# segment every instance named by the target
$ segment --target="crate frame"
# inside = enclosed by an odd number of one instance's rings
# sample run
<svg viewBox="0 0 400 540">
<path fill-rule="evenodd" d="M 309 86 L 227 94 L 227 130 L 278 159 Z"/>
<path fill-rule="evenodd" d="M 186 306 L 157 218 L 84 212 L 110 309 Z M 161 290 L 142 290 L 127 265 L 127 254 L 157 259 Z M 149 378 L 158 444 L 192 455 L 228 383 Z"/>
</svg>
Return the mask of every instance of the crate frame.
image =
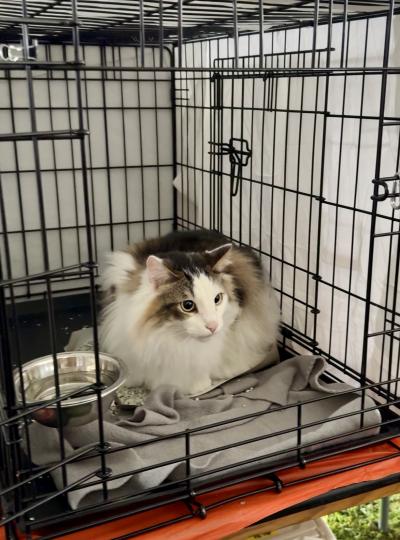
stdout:
<svg viewBox="0 0 400 540">
<path fill-rule="evenodd" d="M 49 5 L 31 15 L 28 0 L 21 0 L 21 17 L 1 14 L 0 31 L 9 42 L 19 42 L 16 25 L 21 25 L 23 58 L 17 62 L 3 61 L 0 66 L 4 71 L 24 70 L 29 94 L 31 130 L 26 133 L 15 132 L 0 136 L 0 141 L 32 141 L 41 225 L 44 271 L 35 275 L 13 276 L 11 258 L 4 233 L 4 262 L 1 266 L 0 303 L 2 406 L 1 422 L 2 488 L 0 492 L 5 512 L 4 524 L 9 538 L 13 538 L 17 523 L 28 535 L 33 528 L 48 526 L 62 520 L 62 528 L 42 537 L 52 538 L 83 529 L 99 521 L 94 512 L 114 509 L 113 514 L 99 519 L 105 522 L 161 506 L 167 502 L 181 501 L 187 504 L 189 513 L 168 523 L 196 516 L 205 517 L 208 510 L 196 499 L 200 494 L 266 474 L 271 480 L 270 489 L 282 490 L 278 472 L 294 465 L 305 467 L 308 462 L 391 438 L 399 432 L 399 419 L 391 410 L 400 403 L 397 388 L 399 376 L 376 382 L 367 377 L 368 343 L 372 336 L 369 331 L 374 273 L 374 247 L 377 240 L 376 221 L 379 216 L 379 203 L 394 197 L 388 189 L 400 179 L 395 171 L 392 177 L 381 177 L 382 145 L 385 129 L 397 121 L 385 118 L 386 89 L 389 75 L 400 75 L 400 67 L 391 67 L 389 61 L 392 22 L 400 7 L 394 0 L 374 2 L 377 11 L 365 12 L 362 8 L 371 7 L 371 2 L 357 2 L 359 11 L 351 14 L 352 1 L 343 0 L 341 13 L 336 14 L 333 0 L 312 2 L 303 0 L 278 8 L 266 8 L 262 2 L 219 2 L 222 16 L 203 24 L 199 1 L 159 2 L 159 10 L 154 12 L 159 27 L 149 21 L 151 13 L 146 11 L 143 0 L 134 3 L 134 13 L 123 23 L 118 18 L 118 7 L 108 23 L 103 42 L 115 46 L 126 43 L 127 31 L 133 36 L 138 59 L 137 67 L 107 66 L 85 66 L 81 57 L 80 44 L 98 43 L 99 26 L 89 29 L 91 18 L 81 19 L 77 0 L 71 0 L 71 17 L 48 15 Z M 362 401 L 371 390 L 382 401 L 374 407 L 387 413 L 379 425 L 388 429 L 376 437 L 317 452 L 307 452 L 308 445 L 301 442 L 302 430 L 310 426 L 302 422 L 302 408 L 307 402 L 286 407 L 297 409 L 299 423 L 294 429 L 275 433 L 297 432 L 296 458 L 283 460 L 277 465 L 261 470 L 256 467 L 245 476 L 231 471 L 222 481 L 206 483 L 201 489 L 193 485 L 199 476 L 191 473 L 190 462 L 197 454 L 191 453 L 191 437 L 199 428 L 172 435 L 182 439 L 185 450 L 184 455 L 175 461 L 187 463 L 185 478 L 151 490 L 143 490 L 141 502 L 131 509 L 131 500 L 108 501 L 108 483 L 113 477 L 107 465 L 107 455 L 112 451 L 104 437 L 97 327 L 97 265 L 94 254 L 90 187 L 85 139 L 88 134 L 85 124 L 81 74 L 92 71 L 106 73 L 128 71 L 142 74 L 169 73 L 175 90 L 172 95 L 174 142 L 176 138 L 176 124 L 183 109 L 182 98 L 176 99 L 177 79 L 206 78 L 215 93 L 211 139 L 218 148 L 211 151 L 210 164 L 202 173 L 211 173 L 213 211 L 210 226 L 221 230 L 221 179 L 223 175 L 222 156 L 229 155 L 235 168 L 231 174 L 237 180 L 231 195 L 236 196 L 243 180 L 241 156 L 246 151 L 237 151 L 233 137 L 225 147 L 219 132 L 222 89 L 218 87 L 224 79 L 242 80 L 254 77 L 268 82 L 291 77 L 316 77 L 329 81 L 330 77 L 376 74 L 381 76 L 377 148 L 372 198 L 370 239 L 365 302 L 364 335 L 361 368 L 359 374 L 319 347 L 315 337 L 318 311 L 318 287 L 322 279 L 317 269 L 312 274 L 315 281 L 314 332 L 312 336 L 303 335 L 287 324 L 283 327 L 283 348 L 287 353 L 295 352 L 297 346 L 324 357 L 333 366 L 359 381 Z M 26 297 L 31 298 L 29 287 L 39 282 L 45 286 L 51 352 L 57 377 L 57 326 L 53 285 L 56 280 L 67 281 L 74 277 L 86 280 L 90 309 L 90 320 L 94 330 L 94 350 L 97 366 L 96 383 L 89 389 L 97 396 L 99 436 L 98 444 L 72 459 L 83 459 L 95 455 L 99 457 L 100 467 L 74 485 L 68 485 L 65 469 L 71 458 L 65 457 L 62 425 L 59 429 L 61 460 L 49 467 L 37 469 L 24 461 L 23 436 L 29 450 L 28 428 L 32 407 L 18 407 L 14 390 L 11 359 L 15 354 L 11 350 L 18 323 L 16 287 L 22 283 L 28 290 Z M 39 140 L 78 140 L 84 205 L 87 258 L 76 264 L 55 269 L 50 266 L 40 160 Z M 76 85 L 78 129 L 38 131 L 33 89 L 35 69 L 74 72 Z M 349 67 L 345 61 L 350 21 L 386 17 L 384 52 L 381 66 Z M 265 33 L 308 27 L 313 29 L 310 67 L 268 66 L 266 60 Z M 33 512 L 87 482 L 102 485 L 104 502 L 100 507 L 59 513 L 49 518 L 36 519 Z M 223 40 L 232 33 L 234 54 L 230 66 L 218 65 L 218 60 L 211 66 L 201 67 L 186 66 L 187 44 L 211 40 Z M 52 31 L 42 38 L 44 43 L 72 43 L 74 57 L 72 62 L 35 61 L 31 56 L 30 29 L 43 30 L 50 24 Z M 29 505 L 25 499 L 32 483 L 55 469 L 60 467 L 64 475 L 64 489 L 36 499 L 35 488 Z M 240 66 L 239 42 L 240 36 L 259 34 L 259 52 L 253 55 L 253 68 Z M 343 22 L 340 66 L 330 66 L 330 43 L 333 24 Z M 184 219 L 183 202 L 175 192 L 174 229 L 201 227 L 205 224 Z M 389 336 L 391 348 L 396 330 L 396 299 L 389 308 L 387 297 L 384 309 L 391 314 L 390 328 L 379 331 L 381 337 Z M 327 25 L 327 64 L 321 67 L 317 38 L 321 25 Z M 150 46 L 160 50 L 160 66 L 146 66 L 145 52 Z M 174 172 L 189 165 L 177 157 L 177 148 L 174 144 Z M 4 199 L 0 191 L 0 204 L 3 232 L 7 231 Z M 164 53 L 172 44 L 173 50 L 169 67 L 164 64 Z M 75 519 L 90 515 L 96 518 L 90 522 L 74 524 Z M 390 243 L 395 235 L 394 226 L 400 222 L 393 213 Z M 62 397 L 58 394 L 54 400 L 60 418 Z M 321 186 L 319 213 L 325 202 Z M 395 286 L 397 290 L 399 260 L 397 256 Z M 125 471 L 126 477 L 140 470 Z M 239 28 L 247 24 L 254 27 L 244 30 Z M 362 421 L 357 433 L 365 429 Z M 100 16 L 102 5 L 100 1 L 97 6 Z M 356 414 L 367 412 L 363 406 Z M 62 1 L 54 5 L 64 9 Z M 252 9 L 250 18 L 247 3 Z"/>
</svg>

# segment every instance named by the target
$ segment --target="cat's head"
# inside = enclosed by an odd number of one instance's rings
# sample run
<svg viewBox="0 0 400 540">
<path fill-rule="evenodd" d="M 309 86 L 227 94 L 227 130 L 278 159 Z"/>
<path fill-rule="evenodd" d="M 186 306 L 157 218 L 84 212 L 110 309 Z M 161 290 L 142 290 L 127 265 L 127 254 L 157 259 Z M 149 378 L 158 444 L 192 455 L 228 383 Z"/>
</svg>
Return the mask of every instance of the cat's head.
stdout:
<svg viewBox="0 0 400 540">
<path fill-rule="evenodd" d="M 193 253 L 179 252 L 171 252 L 162 257 L 151 255 L 146 260 L 146 274 L 154 296 L 146 315 L 148 321 L 157 324 L 167 324 L 171 329 L 184 337 L 188 336 L 201 340 L 207 340 L 211 339 L 232 323 L 239 309 L 237 300 L 233 294 L 230 284 L 229 268 L 231 264 L 231 244 L 225 244 L 213 250 Z"/>
</svg>

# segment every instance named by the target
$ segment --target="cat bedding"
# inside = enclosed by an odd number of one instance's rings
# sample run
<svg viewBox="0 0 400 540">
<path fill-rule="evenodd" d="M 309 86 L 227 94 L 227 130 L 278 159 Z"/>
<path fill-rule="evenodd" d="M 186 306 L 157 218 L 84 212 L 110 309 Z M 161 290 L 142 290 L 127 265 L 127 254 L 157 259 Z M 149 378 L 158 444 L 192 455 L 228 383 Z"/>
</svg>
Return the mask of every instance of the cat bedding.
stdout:
<svg viewBox="0 0 400 540">
<path fill-rule="evenodd" d="M 297 356 L 266 369 L 244 375 L 232 380 L 196 399 L 185 397 L 176 387 L 165 385 L 154 390 L 145 398 L 145 402 L 129 414 L 117 415 L 107 411 L 104 426 L 105 437 L 111 449 L 122 449 L 107 455 L 107 465 L 111 470 L 111 477 L 108 483 L 110 499 L 128 496 L 143 489 L 155 487 L 168 480 L 178 480 L 185 477 L 185 439 L 182 435 L 153 442 L 154 438 L 181 433 L 188 429 L 198 429 L 191 437 L 191 453 L 211 452 L 191 460 L 191 474 L 211 473 L 220 467 L 240 464 L 233 471 L 237 474 L 241 461 L 253 459 L 262 467 L 293 456 L 297 442 L 297 406 L 280 409 L 278 407 L 323 397 L 322 401 L 302 405 L 302 424 L 325 421 L 319 425 L 302 429 L 301 442 L 314 450 L 324 446 L 323 439 L 338 437 L 330 445 L 354 438 L 367 437 L 377 433 L 380 416 L 378 410 L 367 410 L 375 404 L 370 398 L 365 397 L 363 421 L 367 430 L 348 436 L 360 426 L 361 394 L 344 383 L 326 383 L 321 377 L 325 369 L 325 361 L 319 356 Z M 33 460 L 38 465 L 45 465 L 59 460 L 59 436 L 58 431 L 33 422 L 30 428 Z M 64 428 L 66 458 L 98 442 L 98 422 L 93 422 L 83 428 Z M 95 504 L 102 499 L 101 484 L 84 487 L 68 493 L 69 504 L 74 508 Z M 69 485 L 100 468 L 98 456 L 71 463 L 66 466 Z M 63 488 L 61 471 L 58 467 L 52 472 L 56 487 Z M 242 444 L 246 440 L 270 434 L 270 438 Z M 112 477 L 132 471 L 131 475 L 112 480 Z M 230 444 L 238 444 L 228 450 L 217 449 Z M 158 466 L 162 461 L 180 460 L 174 463 Z M 216 427 L 215 422 L 232 421 Z M 154 467 L 142 472 L 133 472 L 146 467 Z M 279 431 L 293 430 L 279 436 Z M 123 447 L 136 444 L 141 444 L 132 448 Z M 259 414 L 249 418 L 249 414 Z M 234 420 L 242 416 L 247 418 Z"/>
</svg>

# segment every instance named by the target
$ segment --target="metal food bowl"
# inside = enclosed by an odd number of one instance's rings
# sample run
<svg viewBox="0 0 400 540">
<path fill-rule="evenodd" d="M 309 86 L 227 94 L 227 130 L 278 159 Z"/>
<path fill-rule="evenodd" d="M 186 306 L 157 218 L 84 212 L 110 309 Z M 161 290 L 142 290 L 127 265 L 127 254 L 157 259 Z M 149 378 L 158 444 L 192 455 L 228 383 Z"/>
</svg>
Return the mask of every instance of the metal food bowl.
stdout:
<svg viewBox="0 0 400 540">
<path fill-rule="evenodd" d="M 93 389 L 83 390 L 96 382 L 95 356 L 93 352 L 76 351 L 72 352 L 57 353 L 58 374 L 60 397 L 82 389 L 82 394 L 68 398 L 60 402 L 60 413 L 56 404 L 50 404 L 37 410 L 37 406 L 43 402 L 50 401 L 56 398 L 56 388 L 53 355 L 48 355 L 28 362 L 22 366 L 22 372 L 23 386 L 21 387 L 20 370 L 14 370 L 14 379 L 16 395 L 19 402 L 23 403 L 23 387 L 26 407 L 32 407 L 32 418 L 38 422 L 50 427 L 57 427 L 61 425 L 76 426 L 83 425 L 97 418 L 98 414 L 97 396 Z M 104 387 L 101 393 L 101 399 L 103 412 L 109 408 L 114 398 L 115 392 L 125 382 L 125 367 L 122 362 L 104 353 L 99 353 L 100 379 Z"/>
</svg>

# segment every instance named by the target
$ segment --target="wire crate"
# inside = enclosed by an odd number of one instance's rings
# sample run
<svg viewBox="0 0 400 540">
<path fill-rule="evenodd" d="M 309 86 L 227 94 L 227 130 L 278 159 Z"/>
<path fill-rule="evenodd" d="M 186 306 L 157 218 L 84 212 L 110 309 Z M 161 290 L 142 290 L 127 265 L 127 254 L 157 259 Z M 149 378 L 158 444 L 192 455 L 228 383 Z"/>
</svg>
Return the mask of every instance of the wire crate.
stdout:
<svg viewBox="0 0 400 540">
<path fill-rule="evenodd" d="M 252 478 L 267 475 L 280 490 L 279 471 L 292 466 L 306 467 L 308 462 L 390 438 L 399 433 L 400 317 L 398 301 L 400 200 L 399 145 L 400 110 L 396 96 L 400 72 L 399 36 L 400 4 L 397 0 L 272 0 L 164 0 L 159 1 L 19 0 L 0 3 L 0 326 L 1 337 L 0 450 L 2 522 L 10 539 L 17 529 L 49 539 L 179 500 L 189 509 L 180 519 L 206 515 L 208 509 L 197 501 L 199 495 Z M 98 266 L 108 251 L 174 230 L 216 229 L 238 244 L 252 247 L 266 266 L 282 310 L 281 355 L 312 354 L 321 356 L 329 365 L 328 381 L 347 383 L 358 389 L 362 406 L 352 414 L 360 418 L 356 436 L 345 444 L 327 436 L 323 450 L 304 442 L 303 433 L 312 426 L 302 421 L 304 402 L 291 406 L 297 411 L 296 444 L 266 467 L 251 459 L 202 475 L 192 473 L 192 441 L 199 427 L 172 435 L 182 442 L 182 454 L 174 459 L 185 467 L 183 477 L 115 499 L 109 487 L 116 477 L 108 463 L 115 452 L 104 433 L 98 341 Z M 30 433 L 32 414 L 50 403 L 19 404 L 12 374 L 30 360 L 49 353 L 56 360 L 74 331 L 86 326 L 92 327 L 97 380 L 88 389 L 98 400 L 98 444 L 70 456 L 66 450 L 62 422 L 57 429 L 57 458 L 45 466 L 34 463 Z M 71 508 L 68 495 L 91 484 L 101 487 L 101 501 L 81 508 Z M 67 479 L 70 464 L 95 459 L 98 466 L 77 481 Z M 364 422 L 367 396 L 382 416 L 373 437 Z M 145 472 L 135 464 L 117 477 L 121 478 Z M 52 401 L 61 417 L 60 393 Z M 54 486 L 53 472 L 59 472 L 61 485 Z M 166 464 L 161 456 L 156 468 Z"/>
</svg>

